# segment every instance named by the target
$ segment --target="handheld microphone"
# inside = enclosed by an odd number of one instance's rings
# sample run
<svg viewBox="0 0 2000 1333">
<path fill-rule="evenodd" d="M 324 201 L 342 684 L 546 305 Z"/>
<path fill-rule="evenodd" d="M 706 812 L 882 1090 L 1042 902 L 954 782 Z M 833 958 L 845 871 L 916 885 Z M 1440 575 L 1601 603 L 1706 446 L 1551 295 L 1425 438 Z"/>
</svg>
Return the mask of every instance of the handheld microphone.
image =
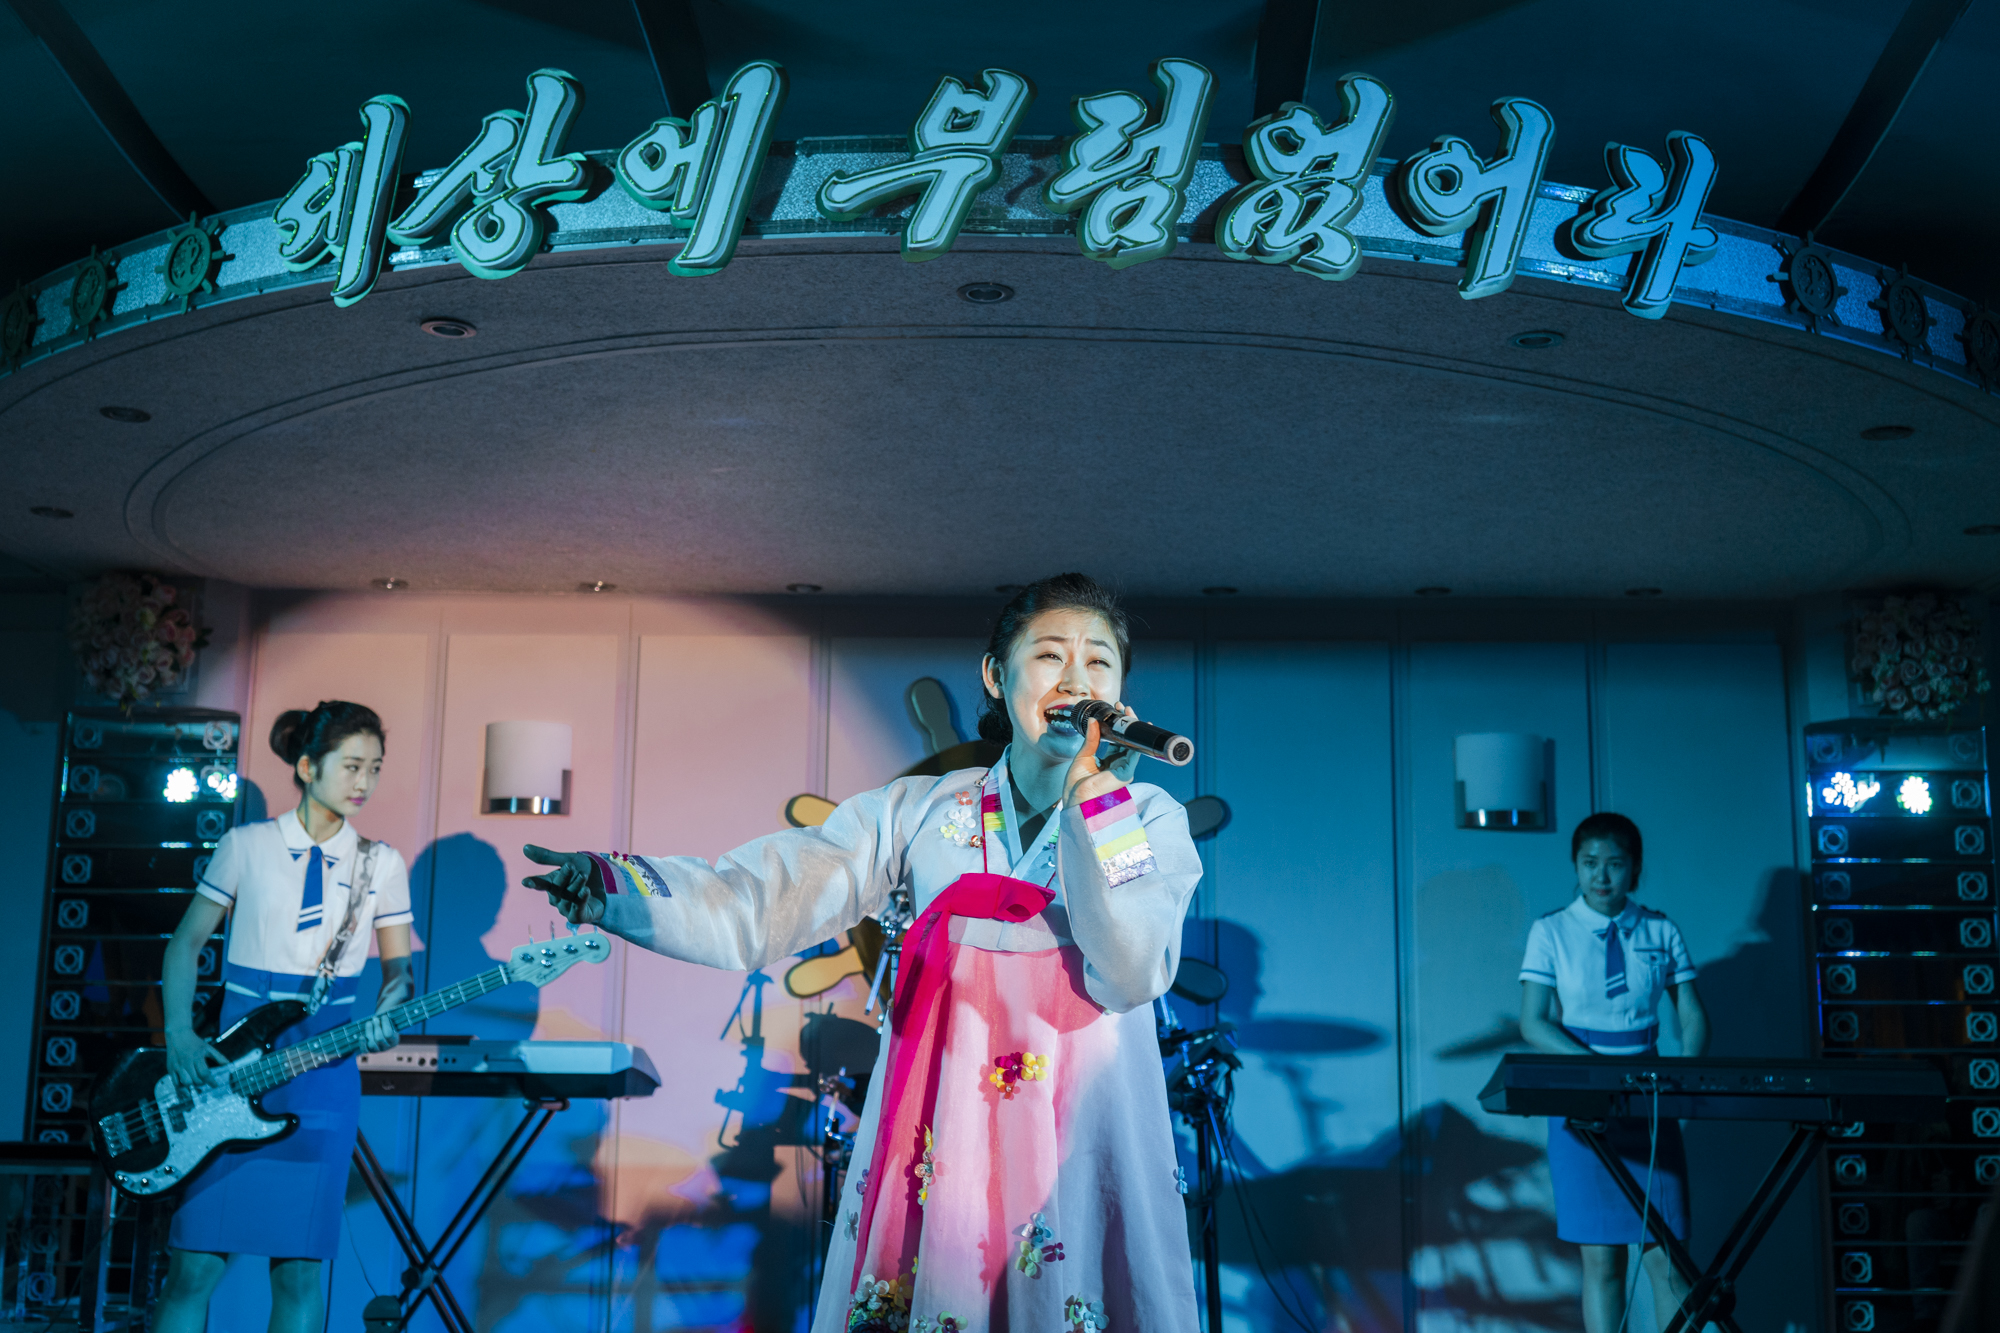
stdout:
<svg viewBox="0 0 2000 1333">
<path fill-rule="evenodd" d="M 1191 760 L 1195 749 L 1190 739 L 1160 727 L 1126 718 L 1117 706 L 1105 701 L 1092 699 L 1071 705 L 1070 712 L 1075 726 L 1082 732 L 1091 718 L 1099 721 L 1101 738 L 1176 766 L 1186 766 Z"/>
</svg>

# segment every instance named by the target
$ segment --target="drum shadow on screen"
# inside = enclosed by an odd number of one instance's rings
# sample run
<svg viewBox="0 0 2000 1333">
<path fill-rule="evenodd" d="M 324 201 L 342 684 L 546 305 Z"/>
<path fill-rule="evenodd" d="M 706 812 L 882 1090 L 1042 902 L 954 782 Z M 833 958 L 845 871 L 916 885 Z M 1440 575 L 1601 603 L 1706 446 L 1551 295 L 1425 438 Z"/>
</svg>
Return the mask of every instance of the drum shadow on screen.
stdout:
<svg viewBox="0 0 2000 1333">
<path fill-rule="evenodd" d="M 1550 1214 L 1524 1203 L 1543 1155 L 1538 1145 L 1491 1132 L 1455 1105 L 1434 1102 L 1361 1147 L 1342 1149 L 1329 1145 L 1324 1124 L 1338 1105 L 1339 1068 L 1324 1061 L 1380 1052 L 1392 1037 L 1373 1022 L 1327 1013 L 1266 1013 L 1261 938 L 1249 926 L 1231 920 L 1191 919 L 1184 930 L 1184 954 L 1219 966 L 1229 979 L 1229 991 L 1212 1007 L 1171 999 L 1177 1018 L 1189 1027 L 1231 1022 L 1245 1067 L 1265 1077 L 1245 1077 L 1239 1091 L 1231 1148 L 1234 1159 L 1218 1216 L 1222 1263 L 1238 1271 L 1241 1295 L 1230 1300 L 1231 1311 L 1256 1328 L 1339 1325 L 1363 1333 L 1399 1333 L 1405 1326 L 1405 1173 L 1417 1191 L 1418 1250 L 1451 1257 L 1442 1289 L 1427 1288 L 1423 1301 L 1470 1319 L 1527 1327 L 1570 1328 L 1577 1322 L 1573 1296 L 1514 1295 L 1499 1272 L 1523 1261 L 1551 1277 L 1575 1259 L 1561 1255 Z M 1300 1156 L 1283 1166 L 1263 1161 L 1246 1140 L 1245 1128 L 1274 1116 L 1296 1119 Z M 1339 1006 L 1339 979 L 1329 978 L 1323 994 L 1330 1009 Z M 1267 1143 L 1291 1138 L 1274 1128 L 1256 1136 Z"/>
</svg>

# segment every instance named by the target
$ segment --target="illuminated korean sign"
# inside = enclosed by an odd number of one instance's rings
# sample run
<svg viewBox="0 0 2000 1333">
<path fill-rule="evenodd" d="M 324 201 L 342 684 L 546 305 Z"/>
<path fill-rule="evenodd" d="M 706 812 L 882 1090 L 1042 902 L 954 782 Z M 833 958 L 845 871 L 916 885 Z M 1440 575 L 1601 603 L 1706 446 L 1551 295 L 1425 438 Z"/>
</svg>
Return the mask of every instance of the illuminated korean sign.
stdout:
<svg viewBox="0 0 2000 1333">
<path fill-rule="evenodd" d="M 746 65 L 688 119 L 661 118 L 610 158 L 610 171 L 566 142 L 583 100 L 582 84 L 568 72 L 545 68 L 528 76 L 525 109 L 493 111 L 449 167 L 417 177 L 415 192 L 392 217 L 410 110 L 398 97 L 374 97 L 361 108 L 364 138 L 316 155 L 273 213 L 285 265 L 297 273 L 331 262 L 336 303 L 346 306 L 366 297 L 394 247 L 444 246 L 469 273 L 497 280 L 521 271 L 549 238 L 551 205 L 589 197 L 613 180 L 637 203 L 669 218 L 680 247 L 668 267 L 679 276 L 714 275 L 731 261 L 765 170 L 788 83 L 780 66 L 762 61 Z M 1154 99 L 1119 89 L 1074 97 L 1070 112 L 1076 128 L 1039 190 L 1048 212 L 1073 218 L 1079 252 L 1116 269 L 1168 256 L 1180 238 L 1211 109 L 1214 75 L 1195 61 L 1164 57 L 1151 66 Z M 1295 102 L 1244 129 L 1242 174 L 1215 216 L 1214 242 L 1225 255 L 1339 282 L 1358 271 L 1363 248 L 1351 228 L 1396 106 L 1389 88 L 1364 74 L 1338 80 L 1334 116 Z M 950 252 L 982 192 L 993 187 L 1036 87 L 1023 73 L 989 68 L 970 84 L 946 76 L 910 129 L 907 155 L 866 168 L 835 170 L 816 184 L 811 206 L 828 222 L 849 222 L 902 202 L 902 257 L 916 263 Z M 1475 300 L 1508 290 L 1519 268 L 1555 131 L 1554 117 L 1536 101 L 1512 96 L 1493 103 L 1491 149 L 1451 133 L 1394 167 L 1385 196 L 1401 223 L 1426 237 L 1464 237 L 1460 296 Z M 1558 248 L 1582 261 L 1631 256 L 1623 287 L 1623 307 L 1644 319 L 1664 314 L 1683 269 L 1711 258 L 1719 239 L 1700 219 L 1717 173 L 1713 154 L 1697 135 L 1670 133 L 1666 164 L 1633 145 L 1606 145 L 1607 183 L 1557 233 Z"/>
</svg>

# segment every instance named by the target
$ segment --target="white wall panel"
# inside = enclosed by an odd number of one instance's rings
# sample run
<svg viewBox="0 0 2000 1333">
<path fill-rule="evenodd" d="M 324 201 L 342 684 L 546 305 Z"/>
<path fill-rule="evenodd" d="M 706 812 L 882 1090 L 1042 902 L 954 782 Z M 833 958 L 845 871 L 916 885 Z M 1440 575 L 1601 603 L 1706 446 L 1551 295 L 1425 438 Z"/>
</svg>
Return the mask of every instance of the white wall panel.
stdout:
<svg viewBox="0 0 2000 1333">
<path fill-rule="evenodd" d="M 974 639 L 839 638 L 832 640 L 828 753 L 828 797 L 837 801 L 884 784 L 931 753 L 908 715 L 903 695 L 913 681 L 928 676 L 941 681 L 951 699 L 956 726 L 964 740 L 975 738 L 981 697 L 979 667 L 985 643 Z"/>
<path fill-rule="evenodd" d="M 691 855 L 710 860 L 755 837 L 783 828 L 782 807 L 806 786 L 813 704 L 812 645 L 806 637 L 646 635 L 640 641 L 633 789 L 633 850 L 654 855 Z M 721 1035 L 746 981 L 743 974 L 717 971 L 627 947 L 623 1039 L 642 1046 L 675 1077 L 658 1095 L 619 1106 L 616 1196 L 606 1213 L 627 1227 L 688 1219 L 723 1186 L 709 1162 L 725 1117 L 711 1093 L 734 1087 L 745 1066 L 741 1042 Z M 766 988 L 764 1065 L 795 1071 L 801 1006 L 775 985 Z M 796 1200 L 796 1181 L 772 1195 Z M 769 972 L 781 981 L 786 967 L 778 963 Z"/>
<path fill-rule="evenodd" d="M 1253 1185 L 1258 1216 L 1287 1266 L 1321 1269 L 1318 1279 L 1298 1273 L 1299 1290 L 1340 1291 L 1339 1306 L 1352 1327 L 1378 1328 L 1400 1308 L 1396 903 L 1390 782 L 1390 654 L 1385 644 L 1224 643 L 1215 649 L 1213 731 L 1199 735 L 1214 788 L 1233 806 L 1234 818 L 1209 847 L 1215 921 L 1194 924 L 1195 941 L 1211 931 L 1232 987 L 1219 1008 L 1222 1017 L 1237 1024 L 1245 1066 L 1237 1078 L 1237 1151 Z M 1229 1201 L 1224 1202 L 1224 1259 L 1234 1270 L 1231 1328 L 1260 1329 L 1290 1326 L 1255 1270 L 1250 1242 Z M 1281 709 L 1285 727 L 1270 724 Z"/>
<path fill-rule="evenodd" d="M 1588 812 L 1591 788 L 1587 650 L 1582 644 L 1416 644 L 1410 648 L 1400 750 L 1407 767 L 1404 847 L 1408 856 L 1404 1058 L 1410 1117 L 1404 1151 L 1421 1171 L 1410 1264 L 1427 1331 L 1478 1327 L 1473 1310 L 1491 1310 L 1501 1327 L 1531 1327 L 1544 1311 L 1574 1311 L 1576 1251 L 1557 1242 L 1546 1187 L 1543 1123 L 1485 1114 L 1475 1100 L 1501 1054 L 1518 1040 L 1519 968 L 1529 924 L 1536 915 L 1567 903 L 1575 880 L 1568 856 L 1568 830 Z M 1544 832 L 1475 831 L 1456 828 L 1454 737 L 1492 731 L 1533 733 L 1554 741 L 1552 829 Z"/>
<path fill-rule="evenodd" d="M 1801 935 L 1800 877 L 1794 865 L 1792 790 L 1782 658 L 1775 644 L 1616 644 L 1607 646 L 1601 685 L 1605 803 L 1638 822 L 1646 842 L 1640 901 L 1665 912 L 1680 926 L 1703 976 L 1696 983 L 1712 1021 L 1711 1053 L 1719 1056 L 1804 1057 L 1811 987 Z M 1710 1254 L 1787 1136 L 1788 1126 L 1690 1121 L 1687 1128 L 1696 1255 Z M 1805 1326 L 1817 1292 L 1795 1275 L 1815 1272 L 1819 1262 L 1812 1187 L 1796 1193 L 1747 1269 L 1740 1285 L 1738 1316 L 1746 1327 L 1782 1328 L 1793 1319 Z M 1663 1004 L 1663 1051 L 1679 1050 L 1670 1004 Z"/>
</svg>

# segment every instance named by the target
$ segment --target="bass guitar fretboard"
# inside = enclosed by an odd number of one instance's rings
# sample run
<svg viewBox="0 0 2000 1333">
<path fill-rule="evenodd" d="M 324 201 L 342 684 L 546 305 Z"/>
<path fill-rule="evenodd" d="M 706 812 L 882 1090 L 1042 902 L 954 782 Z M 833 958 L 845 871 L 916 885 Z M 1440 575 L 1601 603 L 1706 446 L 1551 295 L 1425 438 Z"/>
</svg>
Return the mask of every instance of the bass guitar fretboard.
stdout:
<svg viewBox="0 0 2000 1333">
<path fill-rule="evenodd" d="M 275 1052 L 235 1073 L 229 1082 L 233 1091 L 252 1098 L 279 1086 L 304 1073 L 348 1058 L 362 1050 L 364 1030 L 370 1019 L 357 1020 Z M 384 1015 L 400 1032 L 508 985 L 514 979 L 504 964 L 392 1009 Z"/>
</svg>

